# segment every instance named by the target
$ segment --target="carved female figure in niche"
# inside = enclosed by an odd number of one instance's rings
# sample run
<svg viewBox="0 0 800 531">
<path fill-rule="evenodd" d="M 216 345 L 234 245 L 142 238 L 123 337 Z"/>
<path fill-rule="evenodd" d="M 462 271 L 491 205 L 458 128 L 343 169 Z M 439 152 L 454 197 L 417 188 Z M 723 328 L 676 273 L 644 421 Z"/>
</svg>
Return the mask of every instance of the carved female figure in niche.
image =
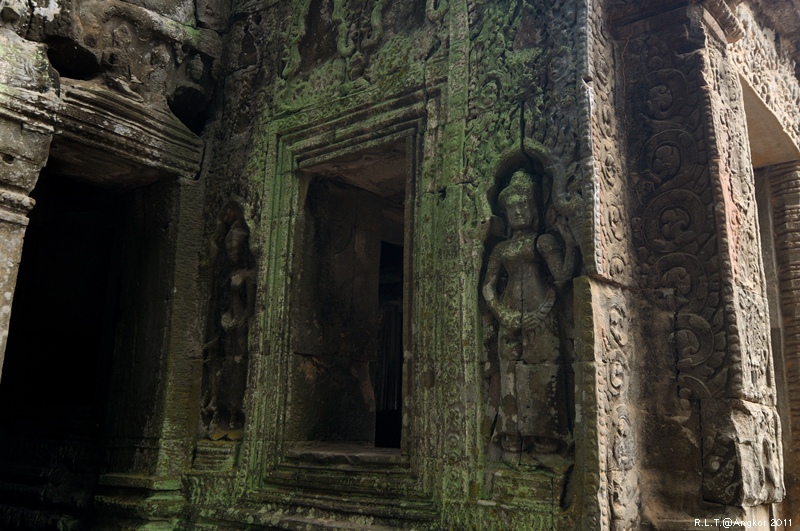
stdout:
<svg viewBox="0 0 800 531">
<path fill-rule="evenodd" d="M 497 349 L 500 369 L 500 403 L 497 428 L 504 459 L 509 462 L 517 461 L 524 450 L 538 456 L 559 453 L 565 448 L 567 435 L 564 364 L 559 335 L 559 321 L 555 310 L 558 286 L 571 279 L 575 262 L 575 245 L 569 229 L 561 219 L 554 222 L 561 239 L 551 232 L 542 233 L 537 186 L 529 172 L 519 170 L 513 174 L 508 186 L 501 191 L 498 198 L 510 230 L 510 236 L 495 247 L 490 256 L 482 292 L 487 305 L 499 324 Z"/>
<path fill-rule="evenodd" d="M 240 206 L 231 203 L 223 209 L 211 254 L 214 269 L 216 296 L 210 307 L 209 339 L 204 348 L 203 403 L 201 414 L 202 418 L 202 435 L 213 440 L 223 439 L 236 440 L 241 438 L 244 425 L 243 401 L 247 378 L 248 356 L 248 324 L 254 312 L 256 277 L 254 262 L 249 245 L 249 231 Z"/>
</svg>

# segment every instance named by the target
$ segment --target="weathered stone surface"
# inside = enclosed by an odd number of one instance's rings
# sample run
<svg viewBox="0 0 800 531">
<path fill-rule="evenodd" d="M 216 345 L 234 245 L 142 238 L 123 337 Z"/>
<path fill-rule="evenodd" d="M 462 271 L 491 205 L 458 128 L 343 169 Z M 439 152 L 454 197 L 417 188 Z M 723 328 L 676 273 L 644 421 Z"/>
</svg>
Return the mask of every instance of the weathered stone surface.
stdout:
<svg viewBox="0 0 800 531">
<path fill-rule="evenodd" d="M 194 178 L 199 169 L 204 143 L 185 126 L 208 100 L 213 80 L 211 65 L 219 53 L 219 36 L 180 25 L 139 7 L 123 3 L 60 2 L 0 3 L 0 134 L 2 205 L 3 310 L 0 322 L 1 351 L 5 349 L 10 310 L 28 213 L 34 203 L 29 191 L 46 198 L 44 210 L 59 205 L 58 215 L 65 215 L 63 226 L 74 230 L 61 239 L 81 238 L 82 224 L 94 219 L 82 236 L 100 238 L 88 252 L 83 241 L 49 266 L 79 269 L 52 307 L 65 308 L 69 290 L 78 295 L 65 322 L 76 322 L 62 337 L 61 357 L 41 367 L 40 381 L 53 397 L 62 389 L 53 372 L 65 368 L 64 375 L 98 374 L 85 390 L 80 376 L 71 397 L 61 397 L 52 408 L 41 409 L 39 399 L 22 401 L 18 391 L 4 391 L 5 416 L 50 426 L 46 434 L 30 423 L 29 451 L 8 436 L 2 439 L 4 460 L 22 451 L 30 458 L 22 467 L 2 466 L 12 477 L 0 498 L 25 505 L 30 495 L 46 504 L 20 520 L 12 510 L 3 513 L 3 526 L 73 526 L 91 503 L 101 464 L 120 474 L 173 472 L 190 457 L 192 428 L 181 435 L 187 441 L 176 444 L 174 426 L 178 416 L 164 413 L 163 402 L 180 377 L 166 370 L 158 339 L 165 336 L 164 318 L 139 306 L 129 326 L 145 333 L 129 334 L 139 346 L 113 349 L 114 341 L 106 343 L 106 351 L 92 361 L 102 337 L 83 337 L 84 344 L 72 340 L 93 325 L 85 308 L 92 304 L 118 316 L 114 301 L 95 294 L 114 291 L 115 275 L 127 276 L 132 292 L 141 287 L 158 301 L 173 291 L 186 295 L 171 280 L 160 296 L 157 278 L 172 278 L 170 255 L 179 239 L 163 235 L 173 215 L 166 195 L 152 194 L 149 201 L 134 191 L 124 201 L 115 201 L 119 190 L 176 177 Z M 25 337 L 27 324 L 17 325 L 16 352 L 34 362 L 57 350 L 45 346 L 60 330 L 47 311 L 39 312 L 38 337 Z M 118 190 L 114 192 L 85 192 L 85 198 L 72 197 L 71 207 L 51 197 L 49 179 L 65 180 L 72 176 Z M 142 485 L 113 484 L 95 499 L 97 512 L 119 510 L 139 495 Z M 161 224 L 149 237 L 165 243 L 159 252 L 131 235 L 124 246 L 125 211 Z M 32 263 L 41 252 L 36 241 L 54 241 L 53 211 L 41 212 L 33 238 L 33 249 L 22 254 Z M 108 423 L 91 411 L 95 406 L 87 396 L 103 397 L 106 379 L 126 388 L 121 399 L 110 401 Z M 109 238 L 143 260 L 108 273 Z M 110 376 L 111 359 L 123 360 L 136 358 L 138 367 L 123 378 Z M 174 501 L 141 505 L 148 517 L 160 518 L 174 510 Z M 9 389 L 18 389 L 33 372 L 12 362 Z M 106 206 L 86 205 L 97 197 L 111 205 L 125 205 L 114 215 L 107 215 Z M 36 186 L 39 174 L 49 157 L 47 186 Z M 63 413 L 56 421 L 41 420 L 49 409 Z M 147 485 L 154 492 L 170 490 L 159 480 Z M 51 512 L 54 507 L 71 506 L 72 516 Z M 32 484 L 20 497 L 15 481 Z M 103 450 L 98 450 L 101 423 L 105 426 Z M 41 290 L 27 288 L 27 297 L 42 297 Z M 184 233 L 189 231 L 189 217 L 183 216 Z M 27 266 L 40 272 L 48 265 Z M 170 384 L 159 385 L 164 373 Z M 118 339 L 124 345 L 125 325 Z M 180 114 L 188 102 L 190 114 Z M 141 225 L 142 237 L 150 231 Z M 51 273 L 58 279 L 65 271 Z M 72 366 L 61 361 L 74 358 Z M 163 463 L 169 455 L 173 465 Z"/>
<path fill-rule="evenodd" d="M 269 528 L 621 530 L 697 528 L 694 519 L 796 517 L 800 471 L 797 455 L 798 371 L 796 326 L 796 163 L 800 157 L 800 88 L 794 63 L 800 46 L 800 3 L 768 0 L 500 0 L 496 1 L 270 0 L 0 0 L 0 343 L 11 329 L 6 373 L 0 385 L 0 424 L 21 427 L 0 437 L 0 527 Z"/>
<path fill-rule="evenodd" d="M 797 508 L 798 470 L 798 461 L 796 457 L 800 407 L 797 369 L 798 339 L 796 266 L 794 266 L 797 246 L 795 224 L 798 205 L 797 199 L 800 183 L 797 163 L 790 163 L 767 167 L 757 172 L 756 179 L 761 181 L 759 200 L 771 203 L 771 208 L 765 209 L 760 220 L 763 241 L 774 242 L 773 246 L 764 245 L 764 261 L 768 280 L 773 283 L 767 294 L 772 296 L 770 315 L 781 316 L 777 323 L 773 321 L 773 350 L 776 354 L 775 374 L 778 391 L 778 409 L 782 425 L 785 468 L 786 498 L 787 514 L 794 514 Z"/>
<path fill-rule="evenodd" d="M 40 171 L 47 161 L 52 134 L 56 99 L 55 92 L 57 78 L 46 59 L 44 46 L 21 39 L 3 24 L 0 28 L 0 154 L 0 243 L 2 247 L 0 273 L 0 374 L 2 370 L 12 304 L 27 219 L 25 216 L 35 203 L 28 195 L 35 185 Z M 9 6 L 4 12 L 4 20 L 10 21 L 13 17 Z"/>
<path fill-rule="evenodd" d="M 756 506 L 781 501 L 784 494 L 780 423 L 774 408 L 743 401 L 713 400 L 703 404 L 704 469 L 703 473 L 704 497 L 710 501 L 742 506 Z"/>
<path fill-rule="evenodd" d="M 2 241 L 2 266 L 0 270 L 0 290 L 2 290 L 2 302 L 0 302 L 0 344 L 0 352 L 4 353 L 8 334 L 8 325 L 11 313 L 14 289 L 16 285 L 17 273 L 22 250 L 22 241 L 24 237 L 25 225 L 19 218 L 10 220 L 2 219 L 0 226 L 0 237 Z M 0 370 L 2 367 L 2 362 L 4 357 L 0 357 Z"/>
<path fill-rule="evenodd" d="M 52 166 L 65 176 L 92 182 L 105 187 L 132 187 L 145 185 L 167 177 L 195 177 L 200 168 L 204 143 L 170 112 L 163 108 L 149 106 L 137 101 L 132 101 L 120 94 L 101 85 L 74 80 L 64 80 L 61 85 L 61 104 L 56 120 L 55 135 L 51 151 Z"/>
<path fill-rule="evenodd" d="M 208 305 L 208 329 L 203 350 L 203 370 L 201 418 L 199 432 L 202 437 L 215 441 L 223 439 L 236 441 L 242 438 L 245 421 L 243 406 L 249 362 L 249 343 L 248 332 L 255 311 L 256 275 L 249 239 L 250 230 L 243 217 L 241 206 L 232 201 L 224 206 L 218 217 L 218 226 L 212 246 L 208 253 L 208 270 L 215 290 Z"/>
</svg>

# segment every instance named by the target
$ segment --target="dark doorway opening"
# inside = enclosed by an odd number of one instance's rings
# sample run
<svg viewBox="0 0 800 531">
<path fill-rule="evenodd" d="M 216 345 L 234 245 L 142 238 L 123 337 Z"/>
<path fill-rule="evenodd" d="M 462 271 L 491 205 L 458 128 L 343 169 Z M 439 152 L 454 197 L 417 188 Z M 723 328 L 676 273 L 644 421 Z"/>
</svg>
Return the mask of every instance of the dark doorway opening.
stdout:
<svg viewBox="0 0 800 531">
<path fill-rule="evenodd" d="M 5 363 L 0 389 L 0 421 L 4 427 L 0 435 L 0 500 L 20 506 L 83 509 L 88 508 L 102 457 L 100 442 L 107 397 L 111 354 L 113 350 L 117 293 L 113 283 L 115 234 L 120 222 L 120 193 L 102 189 L 50 174 L 44 170 L 32 195 L 38 205 L 31 211 L 25 238 L 12 309 Z M 15 492 L 3 492 L 3 486 L 12 486 Z"/>
<path fill-rule="evenodd" d="M 403 351 L 403 285 L 404 251 L 403 247 L 382 240 L 379 270 L 379 349 L 372 375 L 372 380 L 376 397 L 375 447 L 400 448 L 402 419 L 402 373 Z"/>
<path fill-rule="evenodd" d="M 406 303 L 406 271 L 409 261 L 406 250 L 406 198 L 409 175 L 405 141 L 345 155 L 308 168 L 301 177 L 307 190 L 299 235 L 302 239 L 293 307 L 295 325 L 292 340 L 294 363 L 289 436 L 300 442 L 341 443 L 378 448 L 400 449 L 402 437 L 402 401 Z"/>
</svg>

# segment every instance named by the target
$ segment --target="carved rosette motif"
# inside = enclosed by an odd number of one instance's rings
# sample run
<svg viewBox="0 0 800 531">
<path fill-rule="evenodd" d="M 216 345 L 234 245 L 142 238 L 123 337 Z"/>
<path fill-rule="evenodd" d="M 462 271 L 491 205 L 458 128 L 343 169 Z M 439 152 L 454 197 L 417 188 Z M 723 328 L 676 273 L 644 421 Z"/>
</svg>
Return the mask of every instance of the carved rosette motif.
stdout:
<svg viewBox="0 0 800 531">
<path fill-rule="evenodd" d="M 719 175 L 714 195 L 726 205 L 724 222 L 717 209 L 718 225 L 724 223 L 726 238 L 720 241 L 720 251 L 726 277 L 731 277 L 732 297 L 726 301 L 728 312 L 735 317 L 736 333 L 730 335 L 730 345 L 736 374 L 732 380 L 728 396 L 741 397 L 760 404 L 775 405 L 771 346 L 769 338 L 769 319 L 766 297 L 764 274 L 756 220 L 755 183 L 749 152 L 749 140 L 746 133 L 745 112 L 738 74 L 725 47 L 719 46 L 707 49 L 710 72 L 705 75 L 710 89 L 708 97 L 711 113 L 710 130 L 714 131 L 716 156 L 712 160 L 712 170 Z"/>
<path fill-rule="evenodd" d="M 654 302 L 664 310 L 675 309 L 678 323 L 675 338 L 678 357 L 678 380 L 681 396 L 688 398 L 707 398 L 724 396 L 728 388 L 730 365 L 728 357 L 719 273 L 718 248 L 715 226 L 712 184 L 709 177 L 707 139 L 699 94 L 701 55 L 679 56 L 670 51 L 665 43 L 656 36 L 629 42 L 626 59 L 637 67 L 637 78 L 629 77 L 629 89 L 637 96 L 630 100 L 638 116 L 644 119 L 646 134 L 632 140 L 632 151 L 636 164 L 633 182 L 639 201 L 639 215 L 633 219 L 634 236 L 642 283 L 657 293 L 671 289 L 673 298 L 654 297 Z"/>
</svg>

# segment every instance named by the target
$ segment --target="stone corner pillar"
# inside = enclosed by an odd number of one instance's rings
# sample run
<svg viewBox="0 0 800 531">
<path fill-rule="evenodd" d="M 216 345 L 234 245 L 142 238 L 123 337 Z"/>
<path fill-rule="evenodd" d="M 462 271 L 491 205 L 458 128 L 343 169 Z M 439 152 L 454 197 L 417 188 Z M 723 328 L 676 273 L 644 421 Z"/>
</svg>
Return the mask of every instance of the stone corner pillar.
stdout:
<svg viewBox="0 0 800 531">
<path fill-rule="evenodd" d="M 24 40 L 8 28 L 0 28 L 0 372 L 1 376 L 12 304 L 24 236 L 28 220 L 26 215 L 35 202 L 28 196 L 35 185 L 41 169 L 47 161 L 58 100 L 55 90 L 57 79 L 47 60 L 45 45 Z"/>
<path fill-rule="evenodd" d="M 624 112 L 629 195 L 624 206 L 629 210 L 636 287 L 648 321 L 638 327 L 647 334 L 647 348 L 640 349 L 631 363 L 643 366 L 638 386 L 648 390 L 637 397 L 651 424 L 640 432 L 640 445 L 676 448 L 675 454 L 651 455 L 645 464 L 658 482 L 643 476 L 643 505 L 653 507 L 655 528 L 713 515 L 715 504 L 736 507 L 738 512 L 760 511 L 784 498 L 781 427 L 776 408 L 769 312 L 760 246 L 754 186 L 741 84 L 728 45 L 742 36 L 739 25 L 725 1 L 708 1 L 688 3 L 673 2 L 665 12 L 660 2 L 635 3 L 615 25 L 624 73 Z M 651 324 L 663 321 L 672 325 L 656 328 Z M 653 382 L 660 380 L 669 383 L 657 388 Z"/>
</svg>

